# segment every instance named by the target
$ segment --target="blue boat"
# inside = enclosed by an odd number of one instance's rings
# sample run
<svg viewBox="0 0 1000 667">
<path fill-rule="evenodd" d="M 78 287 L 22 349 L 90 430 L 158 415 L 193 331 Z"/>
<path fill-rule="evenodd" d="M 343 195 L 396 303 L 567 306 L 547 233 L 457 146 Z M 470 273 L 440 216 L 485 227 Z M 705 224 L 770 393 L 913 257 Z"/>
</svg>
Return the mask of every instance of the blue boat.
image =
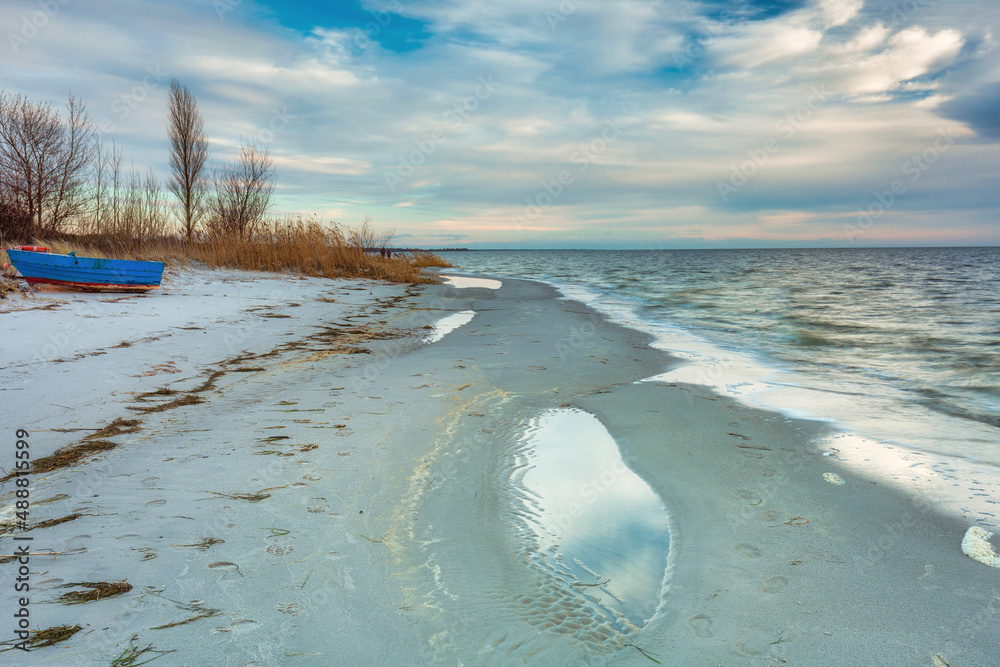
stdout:
<svg viewBox="0 0 1000 667">
<path fill-rule="evenodd" d="M 5 250 L 10 262 L 30 285 L 51 284 L 91 291 L 142 292 L 159 287 L 165 263 L 159 262 L 80 257 L 72 253 L 66 255 L 50 253 L 47 248 L 39 246 L 19 246 Z"/>
</svg>

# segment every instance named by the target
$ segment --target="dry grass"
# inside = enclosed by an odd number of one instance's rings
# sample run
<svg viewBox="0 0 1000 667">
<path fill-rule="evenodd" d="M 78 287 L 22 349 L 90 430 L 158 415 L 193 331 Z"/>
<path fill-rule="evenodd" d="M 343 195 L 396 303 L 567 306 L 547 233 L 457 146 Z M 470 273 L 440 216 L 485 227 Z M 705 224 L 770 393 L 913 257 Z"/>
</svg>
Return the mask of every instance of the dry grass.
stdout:
<svg viewBox="0 0 1000 667">
<path fill-rule="evenodd" d="M 262 226 L 250 239 L 216 238 L 194 245 L 194 258 L 209 265 L 249 270 L 270 271 L 292 270 L 307 276 L 358 278 L 365 278 L 410 283 L 433 282 L 432 278 L 421 274 L 420 268 L 431 264 L 420 264 L 414 259 L 403 254 L 389 259 L 367 249 L 373 247 L 374 237 L 367 225 L 358 230 L 348 230 L 337 225 L 325 226 L 315 221 L 285 219 Z"/>
<path fill-rule="evenodd" d="M 4 276 L 0 275 L 0 299 L 6 298 L 7 294 L 18 291 L 15 281 Z"/>
<path fill-rule="evenodd" d="M 452 266 L 451 264 L 440 257 L 430 252 L 417 250 L 413 251 L 411 261 L 416 267 L 436 267 L 447 268 Z"/>
<path fill-rule="evenodd" d="M 74 251 L 81 256 L 114 258 L 165 262 L 169 265 L 183 265 L 198 262 L 214 267 L 273 272 L 291 271 L 306 276 L 334 278 L 365 278 L 401 283 L 436 283 L 437 279 L 420 271 L 424 267 L 446 267 L 451 265 L 430 252 L 396 253 L 390 258 L 382 257 L 378 249 L 384 246 L 388 239 L 380 236 L 367 223 L 356 229 L 307 219 L 288 217 L 264 222 L 248 237 L 205 236 L 190 243 L 169 236 L 140 242 L 133 240 L 104 236 L 78 236 L 70 240 L 32 241 L 33 245 L 46 245 L 53 252 L 63 254 Z"/>
</svg>

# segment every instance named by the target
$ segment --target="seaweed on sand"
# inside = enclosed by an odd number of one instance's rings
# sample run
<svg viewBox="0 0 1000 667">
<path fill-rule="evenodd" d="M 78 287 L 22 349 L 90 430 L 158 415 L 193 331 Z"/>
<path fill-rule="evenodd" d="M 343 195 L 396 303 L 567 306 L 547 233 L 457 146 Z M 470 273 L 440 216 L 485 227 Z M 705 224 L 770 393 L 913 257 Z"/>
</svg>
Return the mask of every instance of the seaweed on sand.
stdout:
<svg viewBox="0 0 1000 667">
<path fill-rule="evenodd" d="M 76 625 L 73 626 L 65 625 L 51 627 L 43 630 L 36 630 L 32 631 L 30 637 L 26 640 L 26 644 L 29 649 L 34 649 L 53 645 L 66 640 L 70 638 L 82 629 L 82 626 Z M 12 646 L 6 650 L 11 650 L 15 647 Z"/>
<path fill-rule="evenodd" d="M 659 655 L 651 651 L 646 650 L 634 644 L 627 644 L 625 645 L 636 649 L 644 656 L 650 660 L 658 664 L 662 664 L 660 660 L 659 660 L 652 656 Z"/>
<path fill-rule="evenodd" d="M 129 409 L 144 413 L 157 413 L 188 405 L 193 405 L 203 403 L 204 399 L 197 395 L 215 388 L 216 380 L 227 372 L 226 370 L 215 370 L 210 373 L 202 384 L 187 391 L 181 396 L 170 401 L 151 406 L 129 406 Z M 136 397 L 137 402 L 144 402 L 149 398 L 177 395 L 178 391 L 162 388 L 154 391 L 141 394 Z"/>
<path fill-rule="evenodd" d="M 210 373 L 203 384 L 191 390 L 191 393 L 201 393 L 214 388 L 216 380 L 227 372 L 224 370 L 215 370 Z"/>
<path fill-rule="evenodd" d="M 280 486 L 263 489 L 255 493 L 236 493 L 232 494 L 210 491 L 205 491 L 212 494 L 218 498 L 225 498 L 252 503 L 259 502 L 270 497 L 271 494 L 265 492 L 286 487 L 287 485 Z M 202 499 L 206 501 L 211 499 Z"/>
<path fill-rule="evenodd" d="M 74 513 L 69 515 L 53 519 L 44 520 L 30 527 L 28 530 L 32 530 L 42 528 L 47 528 L 64 523 L 75 520 L 85 515 L 81 513 Z"/>
<path fill-rule="evenodd" d="M 51 455 L 33 460 L 28 474 L 43 474 L 71 466 L 97 453 L 115 448 L 118 444 L 105 440 L 93 440 L 61 448 Z M 4 482 L 17 475 L 15 470 L 0 478 L 0 482 Z"/>
<path fill-rule="evenodd" d="M 75 520 L 86 515 L 79 513 L 75 513 L 63 517 L 45 520 L 33 525 L 25 527 L 23 524 L 12 521 L 0 523 L 0 536 L 2 536 L 16 532 L 25 532 L 40 528 L 47 528 L 67 522 Z M 0 563 L 11 562 L 5 557 L 1 557 Z"/>
<path fill-rule="evenodd" d="M 151 643 L 145 647 L 140 649 L 137 644 L 138 635 L 134 634 L 130 640 L 130 645 L 115 659 L 111 663 L 111 667 L 135 667 L 149 663 L 158 658 L 163 654 L 175 652 L 177 650 L 156 650 Z M 140 662 L 135 662 L 146 653 L 151 653 L 160 654 Z"/>
<path fill-rule="evenodd" d="M 81 582 L 64 584 L 59 588 L 78 587 L 89 589 L 84 591 L 73 591 L 63 594 L 54 601 L 70 605 L 83 604 L 121 595 L 132 590 L 132 586 L 126 580 L 116 582 Z"/>
<path fill-rule="evenodd" d="M 139 407 L 129 406 L 130 409 L 145 413 L 153 413 L 160 412 L 187 405 L 201 404 L 205 400 L 195 394 L 188 394 L 169 402 L 150 407 Z"/>
<path fill-rule="evenodd" d="M 177 544 L 171 546 L 182 547 L 193 547 L 198 549 L 205 550 L 216 544 L 224 543 L 224 540 L 213 538 L 203 538 L 203 542 L 192 544 Z"/>
<path fill-rule="evenodd" d="M 144 393 L 136 396 L 136 400 L 140 401 L 144 401 L 148 398 L 163 397 L 176 395 L 178 391 L 165 388 L 161 388 L 154 391 Z"/>
<path fill-rule="evenodd" d="M 167 629 L 191 623 L 205 618 L 209 618 L 220 615 L 223 612 L 219 609 L 204 607 L 201 602 L 187 603 L 181 602 L 168 598 L 157 592 L 149 590 L 148 594 L 158 597 L 171 603 L 181 610 L 194 613 L 194 615 L 185 619 L 153 627 L 152 630 Z"/>
<path fill-rule="evenodd" d="M 117 418 L 111 423 L 94 433 L 84 438 L 84 440 L 92 440 L 117 436 L 118 435 L 134 433 L 141 429 L 141 420 L 128 420 L 121 418 Z"/>
</svg>

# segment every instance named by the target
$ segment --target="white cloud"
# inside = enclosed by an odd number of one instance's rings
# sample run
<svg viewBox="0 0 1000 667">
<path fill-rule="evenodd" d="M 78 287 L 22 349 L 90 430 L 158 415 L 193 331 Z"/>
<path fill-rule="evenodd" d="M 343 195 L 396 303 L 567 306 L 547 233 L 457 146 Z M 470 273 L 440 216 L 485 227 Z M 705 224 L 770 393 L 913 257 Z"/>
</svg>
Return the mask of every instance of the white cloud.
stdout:
<svg viewBox="0 0 1000 667">
<path fill-rule="evenodd" d="M 716 41 L 715 45 L 721 56 L 721 62 L 729 66 L 744 69 L 753 69 L 769 63 L 781 62 L 810 53 L 816 50 L 823 38 L 823 33 L 803 25 L 798 16 L 788 21 L 775 21 L 744 24 L 731 33 Z"/>
<path fill-rule="evenodd" d="M 846 64 L 841 68 L 847 72 L 844 92 L 848 95 L 860 97 L 894 91 L 912 79 L 929 74 L 936 66 L 945 64 L 957 56 L 964 42 L 960 32 L 948 29 L 932 34 L 920 27 L 913 27 L 900 32 L 891 37 L 887 48 L 876 54 L 859 61 Z"/>
<path fill-rule="evenodd" d="M 844 44 L 840 45 L 835 44 L 830 49 L 835 53 L 849 55 L 861 53 L 868 53 L 872 51 L 883 44 L 892 32 L 880 22 L 863 28 L 852 40 Z"/>
<path fill-rule="evenodd" d="M 267 133 L 279 174 L 280 210 L 312 210 L 359 222 L 365 214 L 418 235 L 437 228 L 474 242 L 486 238 L 596 238 L 613 222 L 624 221 L 616 230 L 645 239 L 692 233 L 712 238 L 769 233 L 793 235 L 869 198 L 873 186 L 897 179 L 900 161 L 930 144 L 942 122 L 938 107 L 964 85 L 970 68 L 949 71 L 966 41 L 977 44 L 973 31 L 947 14 L 921 13 L 924 26 L 900 30 L 870 5 L 861 21 L 861 0 L 817 0 L 803 8 L 764 20 L 720 22 L 701 17 L 705 5 L 685 0 L 534 1 L 440 0 L 403 4 L 399 11 L 428 22 L 423 47 L 400 55 L 375 43 L 359 51 L 352 29 L 319 29 L 305 37 L 251 11 L 247 2 L 218 22 L 209 2 L 146 3 L 141 14 L 120 0 L 66 4 L 60 16 L 0 72 L 0 88 L 62 103 L 69 81 L 98 117 L 111 115 L 118 125 L 114 135 L 140 168 L 151 165 L 166 173 L 164 85 L 155 90 L 124 120 L 113 117 L 110 104 L 142 81 L 146 65 L 159 65 L 194 89 L 205 117 L 214 156 L 222 160 L 245 138 Z M 770 139 L 780 146 L 724 210 L 714 185 L 761 151 Z M 523 235 L 511 220 L 567 167 L 574 179 Z M 947 157 L 956 192 L 969 190 L 982 209 L 989 190 L 968 175 L 969 137 Z M 382 176 L 420 150 L 426 151 L 406 181 L 390 192 Z M 978 37 L 981 48 L 965 55 L 996 80 L 1000 52 L 988 54 L 989 38 Z M 482 77 L 492 77 L 500 87 L 472 104 L 456 124 L 446 114 L 475 96 Z M 18 19 L 36 0 L 6 0 L 0 7 L 0 25 Z M 623 131 L 604 147 L 599 143 L 606 118 L 624 116 Z M 811 89 L 830 91 L 821 104 L 808 107 Z M 584 171 L 574 158 L 598 144 Z M 676 67 L 678 53 L 691 57 L 692 66 Z M 443 139 L 428 143 L 436 130 L 446 130 Z"/>
<path fill-rule="evenodd" d="M 305 154 L 301 155 L 272 155 L 272 159 L 275 166 L 284 171 L 293 171 L 308 172 L 320 174 L 362 175 L 369 172 L 372 165 L 368 162 L 337 157 L 327 157 Z"/>
<path fill-rule="evenodd" d="M 818 4 L 823 16 L 826 28 L 838 27 L 847 24 L 857 16 L 863 6 L 863 0 L 819 0 Z"/>
<path fill-rule="evenodd" d="M 934 109 L 941 105 L 954 99 L 954 95 L 947 95 L 935 94 L 914 103 L 917 108 L 930 109 Z"/>
<path fill-rule="evenodd" d="M 658 123 L 675 130 L 696 132 L 713 133 L 723 132 L 731 125 L 727 122 L 704 114 L 687 111 L 678 111 L 672 110 L 659 115 L 653 115 L 648 119 L 653 123 Z"/>
</svg>

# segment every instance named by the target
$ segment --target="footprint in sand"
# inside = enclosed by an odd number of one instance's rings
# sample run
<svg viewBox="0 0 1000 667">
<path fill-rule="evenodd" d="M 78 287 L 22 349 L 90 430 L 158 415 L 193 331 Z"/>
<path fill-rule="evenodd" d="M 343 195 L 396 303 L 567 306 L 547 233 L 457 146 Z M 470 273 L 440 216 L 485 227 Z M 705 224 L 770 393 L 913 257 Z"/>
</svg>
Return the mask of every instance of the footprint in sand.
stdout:
<svg viewBox="0 0 1000 667">
<path fill-rule="evenodd" d="M 774 643 L 770 637 L 761 636 L 759 637 L 752 637 L 736 643 L 735 648 L 737 652 L 743 655 L 754 657 L 763 656 L 769 653 L 771 649 L 771 645 Z"/>
<path fill-rule="evenodd" d="M 745 543 L 738 543 L 733 546 L 733 550 L 742 555 L 748 558 L 756 558 L 760 557 L 760 552 L 759 548 L 753 546 Z"/>
<path fill-rule="evenodd" d="M 778 576 L 766 580 L 762 589 L 762 592 L 774 594 L 778 593 L 786 587 L 789 582 L 785 577 Z"/>
<path fill-rule="evenodd" d="M 687 623 L 690 628 L 696 637 L 701 638 L 709 638 L 713 636 L 713 634 L 710 629 L 712 622 L 711 618 L 702 614 L 698 614 L 688 619 Z"/>
</svg>

